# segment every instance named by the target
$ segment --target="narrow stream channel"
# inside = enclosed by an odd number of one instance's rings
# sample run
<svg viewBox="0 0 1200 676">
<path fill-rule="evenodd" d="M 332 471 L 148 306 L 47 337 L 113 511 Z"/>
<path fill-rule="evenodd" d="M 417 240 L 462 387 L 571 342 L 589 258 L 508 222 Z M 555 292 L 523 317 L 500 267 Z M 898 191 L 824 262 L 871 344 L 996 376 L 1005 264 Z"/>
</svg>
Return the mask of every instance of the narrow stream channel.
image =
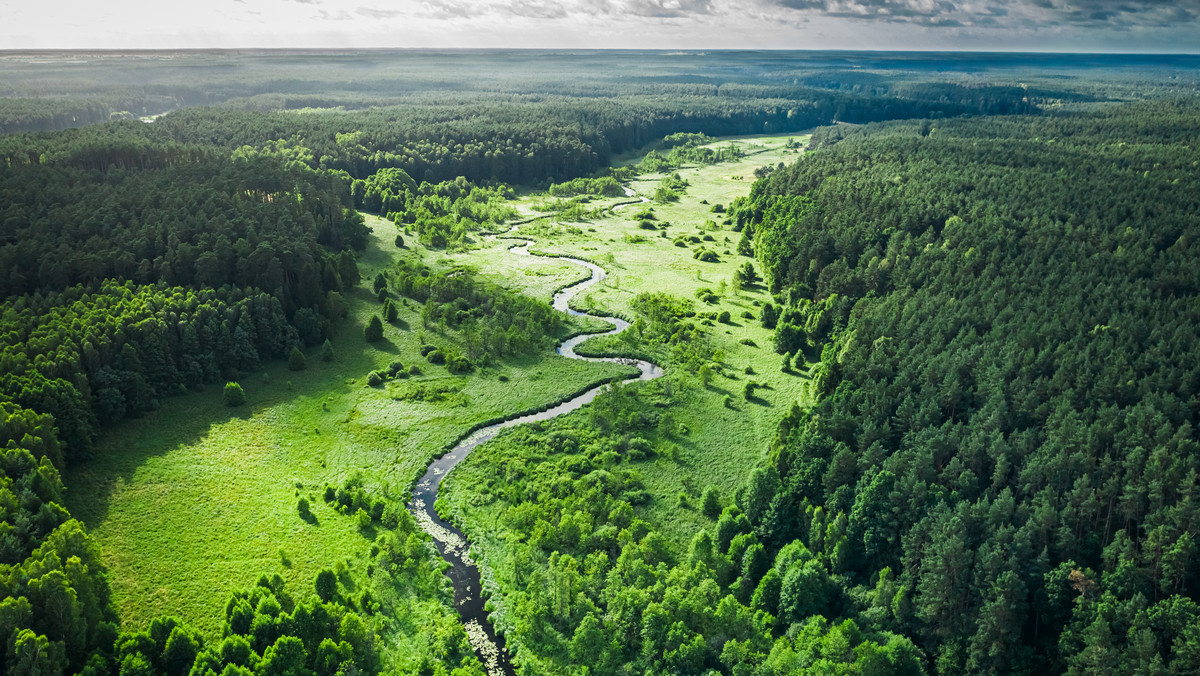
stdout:
<svg viewBox="0 0 1200 676">
<path fill-rule="evenodd" d="M 489 676 L 513 676 L 515 672 L 502 637 L 497 635 L 485 611 L 479 566 L 470 556 L 470 544 L 463 531 L 438 516 L 434 509 L 440 484 L 444 477 L 477 446 L 493 438 L 503 429 L 529 422 L 545 421 L 576 410 L 589 403 L 608 385 L 602 384 L 548 410 L 525 415 L 479 429 L 463 439 L 446 454 L 432 462 L 414 489 L 408 508 L 420 525 L 434 540 L 439 553 L 450 565 L 447 574 L 452 583 L 455 605 L 463 621 L 470 643 L 484 664 Z M 573 337 L 558 346 L 557 353 L 565 357 L 587 361 L 618 363 L 637 366 L 641 374 L 622 383 L 654 379 L 664 374 L 661 368 L 647 361 L 618 358 L 591 358 L 577 355 L 574 348 L 591 337 L 617 334 L 628 328 L 629 323 L 619 318 L 599 317 L 572 310 L 568 302 L 577 294 L 596 285 L 607 276 L 602 268 L 589 262 L 569 257 L 547 257 L 552 259 L 570 262 L 588 269 L 592 276 L 559 291 L 554 297 L 552 305 L 557 310 L 575 316 L 588 316 L 612 324 L 612 330 Z M 515 255 L 530 256 L 529 241 L 509 249 Z"/>
</svg>

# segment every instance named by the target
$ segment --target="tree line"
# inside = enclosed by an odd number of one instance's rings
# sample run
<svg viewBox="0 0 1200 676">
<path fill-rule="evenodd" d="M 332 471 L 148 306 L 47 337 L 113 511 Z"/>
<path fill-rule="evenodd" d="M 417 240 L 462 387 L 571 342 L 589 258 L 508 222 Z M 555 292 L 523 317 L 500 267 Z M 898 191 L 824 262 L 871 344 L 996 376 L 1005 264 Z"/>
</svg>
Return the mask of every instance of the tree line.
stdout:
<svg viewBox="0 0 1200 676">
<path fill-rule="evenodd" d="M 735 204 L 734 215 L 784 304 L 775 326 L 777 350 L 811 358 L 819 400 L 811 412 L 793 411 L 780 426 L 769 464 L 755 470 L 739 503 L 769 553 L 803 545 L 829 572 L 841 602 L 813 605 L 810 614 L 853 618 L 859 626 L 909 637 L 938 672 L 1186 673 L 1200 669 L 1200 589 L 1191 573 L 1197 564 L 1196 466 L 1200 460 L 1198 326 L 1200 275 L 1191 245 L 1197 236 L 1196 103 L 1166 100 L 1081 115 L 869 125 L 756 183 L 749 198 Z"/>
</svg>

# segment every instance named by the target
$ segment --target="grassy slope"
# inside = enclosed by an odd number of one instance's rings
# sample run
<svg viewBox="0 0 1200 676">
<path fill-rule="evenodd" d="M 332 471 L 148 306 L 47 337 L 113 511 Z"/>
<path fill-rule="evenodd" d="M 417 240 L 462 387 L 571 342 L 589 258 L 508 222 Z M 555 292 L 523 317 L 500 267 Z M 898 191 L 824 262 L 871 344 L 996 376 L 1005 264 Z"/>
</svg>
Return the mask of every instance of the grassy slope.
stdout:
<svg viewBox="0 0 1200 676">
<path fill-rule="evenodd" d="M 678 442 L 681 451 L 679 461 L 659 457 L 642 463 L 639 468 L 654 499 L 646 509 L 647 518 L 682 549 L 698 529 L 713 524 L 698 512 L 699 495 L 707 485 L 716 485 L 727 499 L 743 484 L 751 467 L 763 455 L 779 419 L 794 404 L 810 401 L 806 376 L 780 372 L 781 358 L 772 348 L 772 332 L 762 328 L 758 321 L 740 318 L 743 311 L 759 314 L 761 304 L 771 300 L 762 287 L 734 296 L 730 289 L 717 306 L 696 301 L 696 311 L 731 311 L 733 325 L 717 324 L 709 329 L 715 347 L 724 350 L 727 377 L 716 377 L 709 388 L 703 390 L 696 378 L 668 370 L 668 375 L 677 380 L 671 411 L 691 432 Z M 740 139 L 750 154 L 736 162 L 682 169 L 679 173 L 692 184 L 679 202 L 667 205 L 652 204 L 659 221 L 670 221 L 667 239 L 652 231 L 640 230 L 631 217 L 640 207 L 627 207 L 610 216 L 587 223 L 522 226 L 520 232 L 536 239 L 534 251 L 583 256 L 602 262 L 611 277 L 576 303 L 630 316 L 629 301 L 643 291 L 665 291 L 692 299 L 700 286 L 716 290 L 721 279 L 730 284 L 735 270 L 749 259 L 735 254 L 739 234 L 722 225 L 719 231 L 705 231 L 717 240 L 705 244 L 721 253 L 721 263 L 703 263 L 691 258 L 694 247 L 678 248 L 671 241 L 680 234 L 695 234 L 706 219 L 720 224 L 725 215 L 709 211 L 715 203 L 727 205 L 737 196 L 748 194 L 756 167 L 795 159 L 796 155 L 782 147 L 793 135 Z M 498 514 L 469 491 L 487 469 L 468 459 L 448 480 L 451 511 L 486 552 L 505 535 L 496 527 Z M 510 277 L 508 261 L 489 244 L 455 257 L 488 274 Z M 629 184 L 640 195 L 652 196 L 661 176 L 649 176 Z M 758 390 L 755 403 L 745 401 L 741 394 L 746 380 L 768 383 L 770 389 Z M 645 243 L 628 243 L 625 234 L 646 236 Z M 677 496 L 683 491 L 693 496 L 682 507 Z M 733 396 L 734 408 L 724 406 L 725 395 Z M 740 344 L 742 338 L 750 338 L 758 348 Z M 614 199 L 595 202 L 601 204 L 622 201 Z M 535 289 L 526 279 L 520 285 Z M 747 365 L 756 372 L 745 376 Z"/>
<path fill-rule="evenodd" d="M 120 616 L 127 627 L 143 627 L 152 617 L 166 613 L 178 615 L 213 637 L 219 634 L 229 592 L 252 585 L 261 573 L 279 572 L 297 599 L 313 597 L 312 582 L 318 570 L 342 560 L 361 569 L 371 543 L 345 518 L 321 501 L 322 487 L 361 471 L 367 485 L 402 499 L 429 459 L 479 421 L 534 408 L 620 371 L 617 367 L 593 365 L 549 355 L 505 363 L 464 378 L 449 376 L 444 367 L 427 364 L 418 354 L 421 342 L 452 343 L 455 338 L 421 330 L 417 304 L 404 305 L 398 327 L 385 327 L 385 340 L 372 346 L 362 340 L 362 327 L 381 308 L 367 288 L 376 272 L 400 256 L 438 257 L 430 252 L 398 250 L 391 245 L 392 224 L 367 217 L 376 232 L 360 262 L 364 284 L 347 295 L 351 316 L 332 339 L 336 360 L 322 363 L 311 349 L 306 371 L 292 372 L 277 362 L 242 380 L 249 404 L 235 411 L 222 406 L 219 387 L 167 400 L 160 412 L 121 424 L 104 438 L 95 461 L 69 469 L 69 510 L 88 525 L 103 550 Z M 460 405 L 393 400 L 398 391 L 422 380 L 441 380 L 461 387 Z M 366 373 L 396 361 L 420 365 L 426 375 L 375 389 L 364 387 Z M 310 526 L 297 515 L 298 496 L 308 496 L 320 524 Z M 535 275 L 529 279 L 552 285 L 561 282 Z M 420 607 L 413 640 L 420 641 Z"/>
</svg>

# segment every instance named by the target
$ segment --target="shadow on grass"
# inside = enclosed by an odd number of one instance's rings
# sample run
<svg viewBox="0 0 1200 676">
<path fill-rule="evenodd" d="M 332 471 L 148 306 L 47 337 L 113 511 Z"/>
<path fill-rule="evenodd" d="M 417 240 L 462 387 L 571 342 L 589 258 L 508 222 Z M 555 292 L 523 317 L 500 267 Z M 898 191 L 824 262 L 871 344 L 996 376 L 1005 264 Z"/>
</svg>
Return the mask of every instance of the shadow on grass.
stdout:
<svg viewBox="0 0 1200 676">
<path fill-rule="evenodd" d="M 311 361 L 306 371 L 288 372 L 286 362 L 271 362 L 264 370 L 270 374 L 270 382 L 264 382 L 260 372 L 248 374 L 240 379 L 246 393 L 247 403 L 230 409 L 222 404 L 220 384 L 210 384 L 200 391 L 168 398 L 157 412 L 138 418 L 126 419 L 104 430 L 93 457 L 70 464 L 64 473 L 64 481 L 70 489 L 66 497 L 66 506 L 73 516 L 93 528 L 107 519 L 113 493 L 121 487 L 138 484 L 138 471 L 147 461 L 203 442 L 215 428 L 233 421 L 251 421 L 272 407 L 307 397 L 316 398 L 348 395 L 357 379 L 348 381 L 347 374 L 363 375 L 372 368 L 371 351 L 363 350 L 348 358 L 339 358 L 332 362 Z M 334 350 L 345 354 L 351 337 Z"/>
<path fill-rule="evenodd" d="M 386 336 L 378 340 L 368 344 L 377 351 L 393 354 L 399 354 L 400 350 L 397 344 Z"/>
</svg>

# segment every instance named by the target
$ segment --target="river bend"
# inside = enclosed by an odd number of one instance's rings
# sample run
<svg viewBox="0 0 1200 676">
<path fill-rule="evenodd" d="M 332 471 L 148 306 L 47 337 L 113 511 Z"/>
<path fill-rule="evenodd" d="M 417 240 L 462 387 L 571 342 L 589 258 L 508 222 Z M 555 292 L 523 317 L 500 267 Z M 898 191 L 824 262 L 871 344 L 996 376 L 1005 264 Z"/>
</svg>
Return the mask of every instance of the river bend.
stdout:
<svg viewBox="0 0 1200 676">
<path fill-rule="evenodd" d="M 452 583 L 455 606 L 461 617 L 471 645 L 484 664 L 489 676 L 513 676 L 515 672 L 502 637 L 497 635 L 485 611 L 479 566 L 470 556 L 470 542 L 461 530 L 438 516 L 434 509 L 441 480 L 477 446 L 493 438 L 503 429 L 530 422 L 545 421 L 576 410 L 589 403 L 608 385 L 601 384 L 547 410 L 523 415 L 476 430 L 461 440 L 448 452 L 431 463 L 415 487 L 408 508 L 422 529 L 432 537 L 442 558 L 450 564 L 447 574 Z M 621 318 L 596 316 L 570 309 L 571 298 L 605 280 L 606 274 L 601 266 L 579 259 L 555 256 L 550 258 L 575 264 L 590 270 L 591 276 L 559 291 L 553 298 L 553 309 L 575 316 L 587 316 L 612 324 L 613 328 L 605 332 L 579 335 L 566 340 L 557 347 L 557 353 L 565 357 L 588 361 L 617 363 L 637 366 L 640 374 L 621 383 L 655 379 L 663 374 L 662 369 L 651 362 L 624 358 L 595 358 L 578 355 L 574 348 L 591 337 L 617 334 L 628 328 L 629 323 Z M 510 248 L 512 254 L 530 256 L 530 241 Z"/>
</svg>

